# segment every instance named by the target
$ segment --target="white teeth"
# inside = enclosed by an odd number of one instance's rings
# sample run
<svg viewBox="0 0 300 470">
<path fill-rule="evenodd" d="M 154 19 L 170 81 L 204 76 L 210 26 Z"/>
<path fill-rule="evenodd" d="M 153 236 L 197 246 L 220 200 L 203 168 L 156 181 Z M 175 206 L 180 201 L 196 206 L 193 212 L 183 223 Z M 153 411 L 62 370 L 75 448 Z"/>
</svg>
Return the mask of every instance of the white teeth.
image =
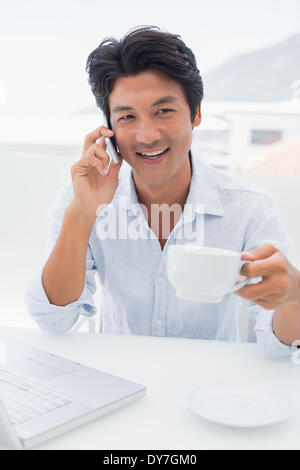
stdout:
<svg viewBox="0 0 300 470">
<path fill-rule="evenodd" d="M 150 156 L 155 156 L 159 155 L 165 151 L 166 150 L 168 149 L 166 148 L 158 152 L 141 153 L 143 154 L 141 155 Z"/>
</svg>

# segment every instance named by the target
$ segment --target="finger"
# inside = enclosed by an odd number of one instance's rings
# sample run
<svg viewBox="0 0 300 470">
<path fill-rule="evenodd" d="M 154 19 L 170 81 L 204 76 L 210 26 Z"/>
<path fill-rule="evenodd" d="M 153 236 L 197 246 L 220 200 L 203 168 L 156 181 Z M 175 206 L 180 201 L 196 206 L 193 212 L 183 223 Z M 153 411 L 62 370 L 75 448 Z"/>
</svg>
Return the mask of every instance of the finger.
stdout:
<svg viewBox="0 0 300 470">
<path fill-rule="evenodd" d="M 83 160 L 85 160 L 88 166 L 96 169 L 101 175 L 105 175 L 105 173 L 106 165 L 98 158 L 93 154 L 89 154 L 91 155 L 87 155 Z"/>
<path fill-rule="evenodd" d="M 238 294 L 239 296 L 244 298 L 249 301 L 253 301 L 256 304 L 263 307 L 265 309 L 275 309 L 278 304 L 277 297 L 276 293 L 268 293 L 267 295 L 259 297 L 254 298 L 256 299 L 251 299 L 243 296 L 243 295 Z M 242 289 L 239 290 L 242 291 Z M 239 291 L 235 292 L 236 293 Z"/>
<path fill-rule="evenodd" d="M 274 272 L 274 263 L 276 263 L 277 256 L 275 254 L 273 255 L 267 259 L 260 260 L 251 262 L 252 263 L 247 263 L 243 265 L 241 270 L 241 274 L 247 277 L 266 277 Z"/>
<path fill-rule="evenodd" d="M 251 250 L 247 250 L 246 252 L 242 253 L 242 259 L 244 260 L 248 259 L 253 260 L 258 260 L 267 258 L 271 256 L 277 252 L 278 250 L 277 248 L 270 244 L 265 244 Z"/>
<path fill-rule="evenodd" d="M 88 150 L 86 153 L 86 157 L 89 157 L 90 155 L 94 155 L 96 159 L 98 159 L 105 168 L 109 163 L 110 159 L 110 158 L 109 154 L 102 148 L 100 144 L 93 144 Z"/>
<path fill-rule="evenodd" d="M 105 175 L 106 173 L 106 169 L 109 159 L 108 155 L 107 158 L 100 155 L 100 153 L 96 154 L 95 149 L 91 147 L 84 157 L 81 159 L 81 163 L 90 167 L 97 169 L 97 170 L 101 175 Z"/>
<path fill-rule="evenodd" d="M 113 131 L 104 126 L 100 126 L 88 134 L 86 136 L 84 141 L 83 150 L 83 154 L 85 154 L 89 148 L 90 147 L 95 143 L 96 143 L 97 139 L 101 138 L 103 136 L 107 137 L 111 137 L 115 133 Z"/>
<path fill-rule="evenodd" d="M 107 171 L 107 175 L 113 178 L 115 178 L 118 174 L 122 164 L 123 160 L 122 156 L 119 153 L 119 162 L 116 164 L 111 157 L 109 164 L 109 168 Z"/>
<path fill-rule="evenodd" d="M 263 307 L 263 308 L 267 310 L 274 309 L 274 310 L 278 307 L 280 303 L 276 294 L 273 293 L 266 296 L 260 297 L 255 299 L 254 303 Z"/>
<path fill-rule="evenodd" d="M 265 297 L 271 294 L 274 294 L 274 287 L 272 281 L 261 281 L 260 283 L 245 286 L 238 290 L 234 292 L 236 294 L 248 300 L 254 301 L 259 298 Z"/>
<path fill-rule="evenodd" d="M 72 179 L 77 175 L 81 176 L 85 176 L 88 175 L 91 169 L 95 169 L 100 175 L 104 174 L 103 171 L 103 167 L 100 161 L 92 154 L 81 159 L 71 167 L 71 173 Z"/>
</svg>

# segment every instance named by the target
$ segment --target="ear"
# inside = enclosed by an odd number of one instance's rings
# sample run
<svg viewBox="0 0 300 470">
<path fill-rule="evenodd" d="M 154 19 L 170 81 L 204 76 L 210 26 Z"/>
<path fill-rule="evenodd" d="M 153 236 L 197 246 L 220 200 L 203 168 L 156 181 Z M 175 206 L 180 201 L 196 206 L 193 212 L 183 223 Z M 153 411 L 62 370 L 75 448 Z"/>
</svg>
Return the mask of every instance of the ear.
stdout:
<svg viewBox="0 0 300 470">
<path fill-rule="evenodd" d="M 192 124 L 192 127 L 195 127 L 200 125 L 202 119 L 201 108 L 201 103 L 200 103 L 197 108 L 196 114 L 194 120 Z"/>
</svg>

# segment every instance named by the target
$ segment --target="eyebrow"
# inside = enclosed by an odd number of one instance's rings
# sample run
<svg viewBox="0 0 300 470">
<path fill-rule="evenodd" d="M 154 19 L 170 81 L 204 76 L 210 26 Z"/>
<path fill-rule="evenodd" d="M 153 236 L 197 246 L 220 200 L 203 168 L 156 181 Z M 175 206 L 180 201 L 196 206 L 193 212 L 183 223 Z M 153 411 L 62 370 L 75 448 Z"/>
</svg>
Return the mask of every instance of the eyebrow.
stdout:
<svg viewBox="0 0 300 470">
<path fill-rule="evenodd" d="M 153 103 L 152 104 L 151 106 L 153 107 L 157 106 L 161 104 L 173 102 L 178 101 L 180 100 L 177 97 L 168 95 L 162 98 L 161 98 Z M 134 110 L 134 108 L 129 106 L 115 106 L 112 110 L 112 112 L 116 113 L 118 112 L 125 111 Z"/>
</svg>

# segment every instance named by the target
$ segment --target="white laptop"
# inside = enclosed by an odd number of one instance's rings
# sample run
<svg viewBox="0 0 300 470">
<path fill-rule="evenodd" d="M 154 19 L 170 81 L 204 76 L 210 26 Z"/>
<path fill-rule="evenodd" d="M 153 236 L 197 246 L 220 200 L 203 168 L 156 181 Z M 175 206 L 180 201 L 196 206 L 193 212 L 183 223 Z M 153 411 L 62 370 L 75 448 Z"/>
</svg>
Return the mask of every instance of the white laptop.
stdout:
<svg viewBox="0 0 300 470">
<path fill-rule="evenodd" d="M 94 419 L 106 413 L 144 396 L 146 389 L 143 385 L 87 367 L 4 337 L 0 336 L 0 448 L 8 448 L 21 449 L 33 447 L 51 438 Z"/>
</svg>

